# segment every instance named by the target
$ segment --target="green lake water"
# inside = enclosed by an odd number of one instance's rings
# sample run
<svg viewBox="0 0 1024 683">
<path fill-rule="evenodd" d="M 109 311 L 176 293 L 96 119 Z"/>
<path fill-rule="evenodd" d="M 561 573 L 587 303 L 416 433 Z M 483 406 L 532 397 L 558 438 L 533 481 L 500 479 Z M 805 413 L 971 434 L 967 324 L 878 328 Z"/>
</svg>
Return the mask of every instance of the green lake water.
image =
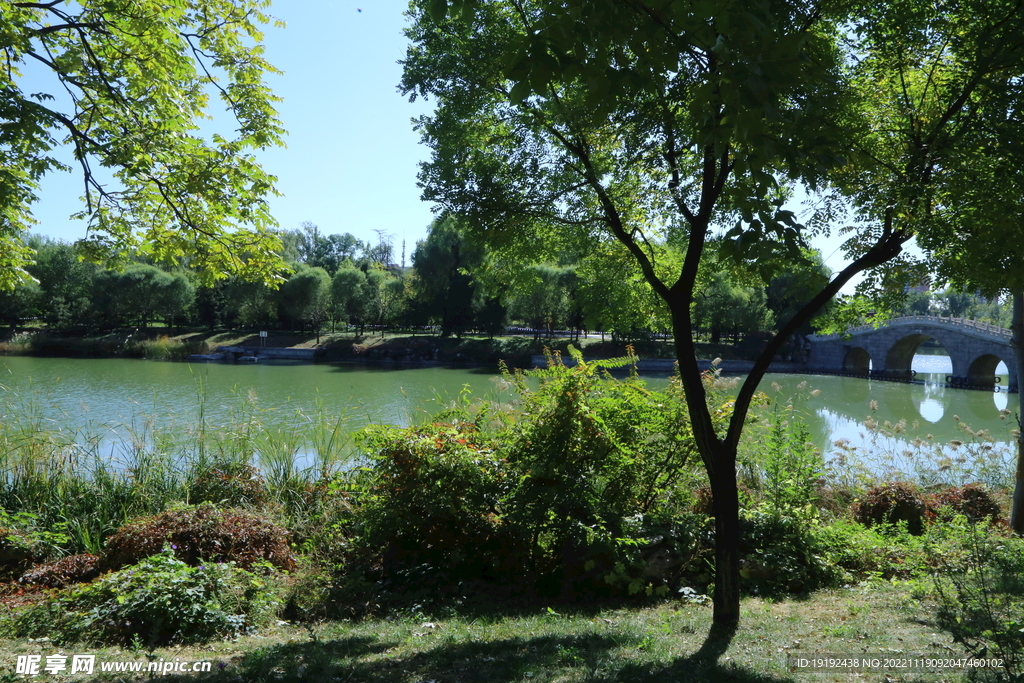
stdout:
<svg viewBox="0 0 1024 683">
<path fill-rule="evenodd" d="M 346 427 L 352 430 L 370 422 L 410 424 L 439 409 L 439 401 L 451 401 L 467 386 L 475 395 L 502 400 L 500 385 L 490 371 L 442 368 L 399 368 L 350 365 L 279 363 L 243 365 L 177 363 L 120 359 L 81 359 L 0 357 L 0 419 L 30 416 L 56 429 L 71 430 L 110 442 L 159 429 L 174 431 L 196 423 L 202 410 L 208 424 L 219 425 L 247 416 L 283 430 L 307 422 L 320 410 L 332 418 L 344 414 Z M 815 443 L 829 453 L 839 439 L 860 447 L 875 438 L 862 424 L 869 415 L 881 422 L 905 420 L 908 428 L 896 440 L 930 436 L 937 444 L 964 437 L 954 415 L 973 430 L 986 430 L 1000 446 L 1009 445 L 1011 419 L 1001 419 L 1001 409 L 1018 410 L 1018 395 L 942 387 L 947 356 L 917 356 L 914 367 L 926 384 L 903 384 L 851 378 L 809 375 L 768 375 L 760 388 L 783 401 L 796 392 L 807 396 L 800 404 Z M 647 378 L 653 387 L 664 385 L 665 378 Z"/>
</svg>

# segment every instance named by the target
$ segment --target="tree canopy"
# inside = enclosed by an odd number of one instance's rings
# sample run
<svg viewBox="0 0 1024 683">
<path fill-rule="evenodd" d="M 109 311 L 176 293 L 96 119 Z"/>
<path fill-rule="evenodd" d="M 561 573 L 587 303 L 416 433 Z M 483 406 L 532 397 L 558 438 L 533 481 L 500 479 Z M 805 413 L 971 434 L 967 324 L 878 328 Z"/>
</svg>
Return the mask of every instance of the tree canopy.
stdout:
<svg viewBox="0 0 1024 683">
<path fill-rule="evenodd" d="M 495 248 L 532 251 L 569 244 L 581 255 L 594 245 L 614 245 L 631 256 L 648 284 L 669 309 L 691 426 L 712 487 L 716 530 L 715 627 L 731 632 L 739 618 L 736 448 L 755 389 L 776 351 L 857 273 L 869 272 L 869 283 L 886 285 L 915 270 L 901 255 L 903 245 L 936 214 L 936 173 L 962 150 L 976 112 L 996 86 L 1021 68 L 1021 17 L 1015 3 L 970 1 L 951 6 L 907 0 L 885 3 L 803 1 L 721 2 L 663 0 L 564 2 L 549 0 L 420 0 L 413 3 L 403 86 L 408 95 L 434 98 L 435 112 L 417 123 L 433 154 L 420 173 L 425 197 L 475 226 Z M 767 345 L 739 392 L 728 428 L 716 428 L 695 361 L 693 305 L 702 261 L 714 254 L 765 280 L 795 264 L 814 269 L 805 249 L 808 234 L 784 206 L 795 181 L 814 189 L 830 187 L 857 218 L 847 245 L 851 263 L 812 290 Z M 811 229 L 835 231 L 835 214 L 826 213 Z"/>
<path fill-rule="evenodd" d="M 72 170 L 60 160 L 60 146 L 69 147 L 83 182 L 83 209 L 77 216 L 86 219 L 89 231 L 83 246 L 90 258 L 109 261 L 141 246 L 153 259 L 170 263 L 186 260 L 210 281 L 232 272 L 247 278 L 272 279 L 281 264 L 266 199 L 274 193 L 274 177 L 261 170 L 252 152 L 281 143 L 282 130 L 264 75 L 276 71 L 263 57 L 261 25 L 268 23 L 267 0 L 184 0 L 170 4 L 156 0 L 97 0 L 21 2 L 7 0 L 0 15 L 0 288 L 9 288 L 24 274 L 33 252 L 18 237 L 32 222 L 31 210 L 42 176 L 54 170 Z M 203 133 L 204 120 L 215 117 L 212 126 L 221 131 L 235 127 L 234 135 Z M 220 99 L 224 112 L 211 107 L 211 95 Z M 232 125 L 220 125 L 222 112 Z"/>
</svg>

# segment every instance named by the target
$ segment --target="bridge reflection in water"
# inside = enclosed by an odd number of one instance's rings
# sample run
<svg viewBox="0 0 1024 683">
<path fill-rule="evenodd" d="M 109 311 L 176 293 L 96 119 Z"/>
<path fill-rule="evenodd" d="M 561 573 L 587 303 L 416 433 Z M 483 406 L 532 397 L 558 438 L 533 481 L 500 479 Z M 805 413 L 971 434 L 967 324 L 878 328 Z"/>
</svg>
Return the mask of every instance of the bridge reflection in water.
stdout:
<svg viewBox="0 0 1024 683">
<path fill-rule="evenodd" d="M 973 439 L 963 427 L 968 427 L 976 433 L 982 431 L 993 440 L 992 449 L 1012 459 L 1014 451 L 1010 429 L 1017 427 L 1012 415 L 1000 415 L 1003 410 L 1018 411 L 1019 395 L 1000 391 L 974 391 L 946 386 L 945 379 L 948 374 L 948 357 L 917 355 L 914 361 L 918 381 L 912 384 L 851 377 L 819 375 L 769 375 L 760 388 L 774 398 L 785 402 L 802 382 L 807 387 L 801 392 L 807 397 L 799 402 L 814 442 L 829 457 L 840 451 L 834 444 L 838 441 L 849 443 L 864 457 L 881 446 L 897 453 L 910 448 L 915 438 L 920 438 L 948 453 L 952 453 L 951 440 L 969 442 Z M 890 439 L 868 429 L 864 424 L 870 418 L 881 424 L 905 422 L 905 430 Z M 770 389 L 773 382 L 782 386 L 777 394 Z M 806 396 L 814 388 L 821 392 L 814 396 Z"/>
</svg>

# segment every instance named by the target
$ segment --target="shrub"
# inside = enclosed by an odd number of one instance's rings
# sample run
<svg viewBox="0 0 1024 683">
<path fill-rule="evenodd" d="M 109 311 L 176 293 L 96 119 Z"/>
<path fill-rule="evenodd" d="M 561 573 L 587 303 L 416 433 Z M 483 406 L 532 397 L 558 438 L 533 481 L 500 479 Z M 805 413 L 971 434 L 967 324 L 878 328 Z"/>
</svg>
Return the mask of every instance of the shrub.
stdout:
<svg viewBox="0 0 1024 683">
<path fill-rule="evenodd" d="M 835 566 L 827 561 L 826 547 L 814 532 L 815 527 L 806 520 L 755 511 L 744 511 L 741 520 L 741 577 L 748 591 L 760 595 L 776 595 L 786 593 L 804 593 L 837 584 L 844 575 Z"/>
<path fill-rule="evenodd" d="M 15 530 L 0 528 L 0 579 L 12 578 L 18 575 L 31 565 L 36 558 L 35 545 L 23 534 Z"/>
<path fill-rule="evenodd" d="M 41 586 L 52 588 L 62 588 L 72 584 L 90 581 L 100 575 L 99 556 L 87 554 L 79 554 L 63 558 L 57 561 L 37 566 L 25 573 L 18 581 L 23 584 Z"/>
<path fill-rule="evenodd" d="M 854 515 L 857 520 L 866 526 L 881 524 L 896 524 L 904 521 L 910 534 L 921 535 L 924 529 L 924 519 L 925 505 L 914 486 L 903 482 L 894 482 L 870 488 L 859 502 L 854 505 Z"/>
<path fill-rule="evenodd" d="M 488 441 L 480 435 L 472 424 L 436 424 L 402 429 L 382 426 L 369 428 L 364 434 L 363 443 L 375 463 L 361 512 L 358 544 L 363 555 L 379 557 L 386 576 L 419 567 L 427 572 L 445 576 L 447 580 L 479 577 L 499 570 L 489 554 L 502 552 L 502 544 L 498 539 L 499 520 L 496 513 L 502 482 L 502 463 L 494 454 Z"/>
<path fill-rule="evenodd" d="M 235 509 L 221 510 L 209 504 L 180 508 L 135 521 L 121 528 L 107 540 L 103 556 L 103 568 L 116 569 L 136 563 L 161 551 L 165 544 L 169 544 L 177 558 L 193 566 L 206 562 L 235 562 L 244 569 L 260 562 L 267 562 L 280 569 L 289 570 L 294 567 L 285 530 L 250 512 Z"/>
<path fill-rule="evenodd" d="M 938 493 L 929 501 L 928 508 L 929 516 L 949 518 L 949 514 L 943 514 L 944 510 L 964 515 L 971 523 L 988 519 L 994 522 L 1000 521 L 1002 512 L 999 504 L 985 486 L 979 482 L 958 487 L 954 486 Z"/>
<path fill-rule="evenodd" d="M 67 524 L 58 524 L 51 530 L 42 529 L 38 516 L 25 512 L 12 513 L 0 508 L 0 579 L 10 580 L 17 577 L 33 564 L 62 554 L 62 549 L 70 541 L 66 532 Z"/>
<path fill-rule="evenodd" d="M 922 537 L 911 535 L 904 530 L 894 530 L 883 525 L 868 528 L 849 519 L 836 519 L 827 525 L 813 528 L 813 532 L 818 540 L 824 560 L 837 571 L 845 575 L 842 580 L 859 580 L 874 577 L 888 579 L 909 579 L 925 575 L 930 569 L 925 556 Z"/>
<path fill-rule="evenodd" d="M 549 356 L 548 368 L 531 373 L 542 380 L 539 389 L 531 390 L 520 374 L 510 378 L 521 394 L 520 419 L 496 439 L 515 476 L 502 500 L 503 519 L 525 543 L 523 570 L 544 591 L 560 590 L 563 596 L 609 590 L 633 593 L 639 590 L 636 574 L 644 571 L 643 547 L 648 544 L 645 519 L 668 517 L 686 506 L 678 491 L 698 483 L 700 477 L 692 475 L 696 451 L 677 377 L 664 392 L 650 392 L 636 376 L 621 382 L 601 375 L 602 368 L 622 366 L 629 358 L 585 363 L 578 351 L 570 347 L 576 366 L 567 369 L 556 356 Z M 715 417 L 728 414 L 720 409 Z"/>
<path fill-rule="evenodd" d="M 192 643 L 242 634 L 273 616 L 278 604 L 269 579 L 240 569 L 232 564 L 212 563 L 191 567 L 176 558 L 169 549 L 132 567 L 108 574 L 90 584 L 68 588 L 16 614 L 7 625 L 10 635 L 17 637 L 48 637 L 58 643 L 77 642 L 103 644 L 112 643 L 144 643 L 152 647 L 174 643 Z"/>
<path fill-rule="evenodd" d="M 763 456 L 764 464 L 764 478 L 762 493 L 765 505 L 773 512 L 785 516 L 796 516 L 807 519 L 818 516 L 815 506 L 819 496 L 820 482 L 824 468 L 824 463 L 821 452 L 812 444 L 812 438 L 806 425 L 798 416 L 795 404 L 791 401 L 782 407 L 776 402 L 767 419 L 769 428 L 766 436 Z"/>
<path fill-rule="evenodd" d="M 952 633 L 955 639 L 965 644 L 974 656 L 1002 659 L 1005 668 L 1001 672 L 1007 681 L 1024 681 L 1024 539 L 1004 536 L 997 531 L 967 522 L 966 517 L 956 517 L 943 526 L 948 534 L 950 529 L 961 539 L 960 552 L 938 552 L 934 560 L 938 567 L 935 578 L 940 607 L 938 615 L 940 624 Z"/>
</svg>

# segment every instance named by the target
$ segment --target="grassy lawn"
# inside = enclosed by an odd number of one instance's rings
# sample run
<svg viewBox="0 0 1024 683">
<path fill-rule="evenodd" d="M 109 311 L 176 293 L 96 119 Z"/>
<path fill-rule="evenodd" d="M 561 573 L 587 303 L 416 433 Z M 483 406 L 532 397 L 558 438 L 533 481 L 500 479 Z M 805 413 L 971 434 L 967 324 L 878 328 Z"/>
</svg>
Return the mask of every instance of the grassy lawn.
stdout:
<svg viewBox="0 0 1024 683">
<path fill-rule="evenodd" d="M 354 623 L 330 622 L 307 626 L 279 625 L 255 635 L 196 647 L 145 649 L 57 647 L 48 642 L 0 642 L 12 672 L 17 654 L 62 654 L 95 653 L 99 662 L 211 661 L 211 673 L 165 675 L 161 680 L 254 681 L 302 681 L 396 683 L 574 682 L 593 681 L 652 683 L 715 681 L 766 683 L 777 681 L 966 681 L 964 673 L 905 675 L 894 669 L 859 673 L 811 673 L 790 671 L 785 664 L 787 653 L 830 653 L 853 656 L 871 653 L 952 657 L 964 652 L 932 621 L 933 605 L 909 585 L 872 582 L 848 588 L 818 592 L 803 599 L 774 600 L 744 599 L 742 626 L 727 649 L 714 664 L 698 656 L 710 624 L 711 607 L 672 600 L 646 607 L 544 608 L 525 614 L 470 612 L 442 615 L 416 613 Z M 48 680 L 146 680 L 151 674 L 97 674 L 92 677 L 45 675 Z"/>
</svg>

